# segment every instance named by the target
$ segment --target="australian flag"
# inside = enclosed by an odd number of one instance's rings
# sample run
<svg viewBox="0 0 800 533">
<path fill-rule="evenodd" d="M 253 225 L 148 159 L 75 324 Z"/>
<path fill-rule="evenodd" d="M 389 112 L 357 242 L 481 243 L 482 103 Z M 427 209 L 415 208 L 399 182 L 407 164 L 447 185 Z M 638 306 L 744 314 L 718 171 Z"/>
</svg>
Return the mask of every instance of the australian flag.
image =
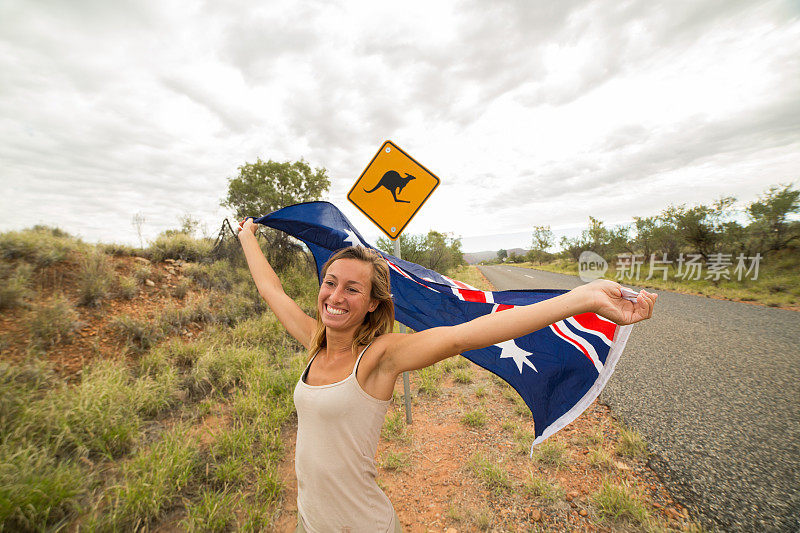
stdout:
<svg viewBox="0 0 800 533">
<path fill-rule="evenodd" d="M 499 376 L 517 391 L 531 410 L 535 425 L 535 446 L 577 418 L 597 397 L 608 381 L 623 350 L 632 326 L 619 326 L 593 313 L 583 313 L 558 322 L 527 335 L 484 348 L 463 353 L 464 357 Z M 391 274 L 391 287 L 398 321 L 417 331 L 433 327 L 456 325 L 489 313 L 501 312 L 515 306 L 533 304 L 568 292 L 554 289 L 495 291 L 482 291 L 423 267 L 376 250 L 388 261 Z M 255 222 L 280 230 L 304 242 L 313 254 L 319 276 L 322 266 L 335 251 L 348 246 L 361 246 L 373 249 L 339 210 L 329 202 L 309 202 L 289 206 L 255 220 Z"/>
</svg>

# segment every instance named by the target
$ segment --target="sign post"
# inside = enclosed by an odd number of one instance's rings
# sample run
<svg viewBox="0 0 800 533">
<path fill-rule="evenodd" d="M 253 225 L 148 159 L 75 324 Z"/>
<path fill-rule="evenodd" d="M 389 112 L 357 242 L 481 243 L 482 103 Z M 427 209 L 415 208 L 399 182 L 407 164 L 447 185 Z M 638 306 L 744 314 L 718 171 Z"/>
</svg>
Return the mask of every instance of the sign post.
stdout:
<svg viewBox="0 0 800 533">
<path fill-rule="evenodd" d="M 346 198 L 382 230 L 394 243 L 394 256 L 401 258 L 399 236 L 413 217 L 419 210 L 439 184 L 439 178 L 388 139 L 380 148 L 351 189 Z M 407 424 L 412 424 L 409 377 L 408 372 L 403 372 L 403 379 L 406 419 Z M 401 323 L 399 332 L 406 333 L 406 326 Z"/>
</svg>

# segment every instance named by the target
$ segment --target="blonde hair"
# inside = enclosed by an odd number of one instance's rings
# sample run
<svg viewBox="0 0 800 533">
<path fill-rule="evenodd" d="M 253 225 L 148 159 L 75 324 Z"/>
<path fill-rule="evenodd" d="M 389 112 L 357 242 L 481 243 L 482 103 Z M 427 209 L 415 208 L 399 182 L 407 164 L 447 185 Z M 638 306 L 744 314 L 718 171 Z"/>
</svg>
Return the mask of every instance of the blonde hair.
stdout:
<svg viewBox="0 0 800 533">
<path fill-rule="evenodd" d="M 367 313 L 363 322 L 356 331 L 352 344 L 352 349 L 355 354 L 359 347 L 370 343 L 378 336 L 392 331 L 394 326 L 394 306 L 390 289 L 390 275 L 388 265 L 383 257 L 375 251 L 360 246 L 344 248 L 334 253 L 323 266 L 320 274 L 323 280 L 329 267 L 338 259 L 354 259 L 371 264 L 372 270 L 370 298 L 378 301 L 378 305 L 375 310 Z M 312 337 L 308 353 L 309 358 L 326 345 L 326 331 L 318 309 L 316 321 L 316 329 Z"/>
</svg>

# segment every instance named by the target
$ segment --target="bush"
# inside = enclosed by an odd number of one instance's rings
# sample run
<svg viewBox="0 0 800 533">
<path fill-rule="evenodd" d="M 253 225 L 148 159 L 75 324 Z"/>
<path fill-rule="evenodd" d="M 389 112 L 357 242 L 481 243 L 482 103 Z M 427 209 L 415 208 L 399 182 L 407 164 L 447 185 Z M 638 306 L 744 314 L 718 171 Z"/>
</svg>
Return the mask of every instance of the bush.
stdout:
<svg viewBox="0 0 800 533">
<path fill-rule="evenodd" d="M 148 264 L 138 264 L 134 270 L 133 278 L 140 284 L 144 283 L 146 279 L 150 278 L 152 274 L 152 267 Z"/>
<path fill-rule="evenodd" d="M 121 298 L 128 299 L 134 299 L 139 293 L 139 289 L 137 281 L 132 277 L 122 276 L 117 279 L 117 293 Z"/>
<path fill-rule="evenodd" d="M 34 313 L 28 325 L 33 345 L 40 348 L 47 348 L 67 340 L 70 334 L 79 327 L 78 314 L 73 306 L 63 295 L 56 295 L 49 303 L 41 304 L 34 308 Z"/>
<path fill-rule="evenodd" d="M 150 249 L 151 258 L 153 262 L 160 262 L 166 259 L 177 259 L 194 262 L 203 260 L 208 258 L 212 248 L 212 243 L 205 239 L 195 239 L 184 233 L 177 232 L 167 235 L 161 235 L 151 244 Z"/>
<path fill-rule="evenodd" d="M 164 333 L 159 325 L 151 321 L 138 319 L 125 315 L 114 317 L 110 325 L 111 329 L 120 334 L 128 344 L 140 353 L 148 350 L 152 347 L 163 337 Z"/>
<path fill-rule="evenodd" d="M 16 307 L 22 304 L 24 299 L 28 297 L 31 293 L 29 286 L 32 270 L 32 266 L 21 262 L 12 272 L 10 265 L 0 264 L 0 309 L 8 309 Z"/>
<path fill-rule="evenodd" d="M 65 260 L 72 251 L 87 247 L 81 241 L 56 228 L 46 228 L 38 226 L 30 229 L 0 234 L 0 258 L 9 259 L 22 259 L 33 264 L 38 267 L 43 267 Z"/>
<path fill-rule="evenodd" d="M 91 306 L 97 306 L 108 294 L 114 275 L 105 254 L 101 252 L 93 251 L 85 255 L 80 262 L 80 271 L 78 275 L 78 287 L 79 301 L 80 305 Z"/>
</svg>

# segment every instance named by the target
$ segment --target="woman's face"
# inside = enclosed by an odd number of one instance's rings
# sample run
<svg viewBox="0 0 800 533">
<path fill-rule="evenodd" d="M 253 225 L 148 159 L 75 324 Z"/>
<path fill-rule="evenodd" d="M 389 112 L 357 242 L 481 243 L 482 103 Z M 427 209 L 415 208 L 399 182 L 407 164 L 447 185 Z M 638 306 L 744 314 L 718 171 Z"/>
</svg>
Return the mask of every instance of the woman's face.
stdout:
<svg viewBox="0 0 800 533">
<path fill-rule="evenodd" d="M 378 304 L 377 300 L 370 299 L 371 290 L 372 264 L 354 259 L 345 258 L 337 260 L 329 266 L 321 285 L 318 297 L 318 311 L 323 324 L 329 328 L 342 330 L 355 329 L 362 324 L 367 313 L 374 310 Z"/>
</svg>

